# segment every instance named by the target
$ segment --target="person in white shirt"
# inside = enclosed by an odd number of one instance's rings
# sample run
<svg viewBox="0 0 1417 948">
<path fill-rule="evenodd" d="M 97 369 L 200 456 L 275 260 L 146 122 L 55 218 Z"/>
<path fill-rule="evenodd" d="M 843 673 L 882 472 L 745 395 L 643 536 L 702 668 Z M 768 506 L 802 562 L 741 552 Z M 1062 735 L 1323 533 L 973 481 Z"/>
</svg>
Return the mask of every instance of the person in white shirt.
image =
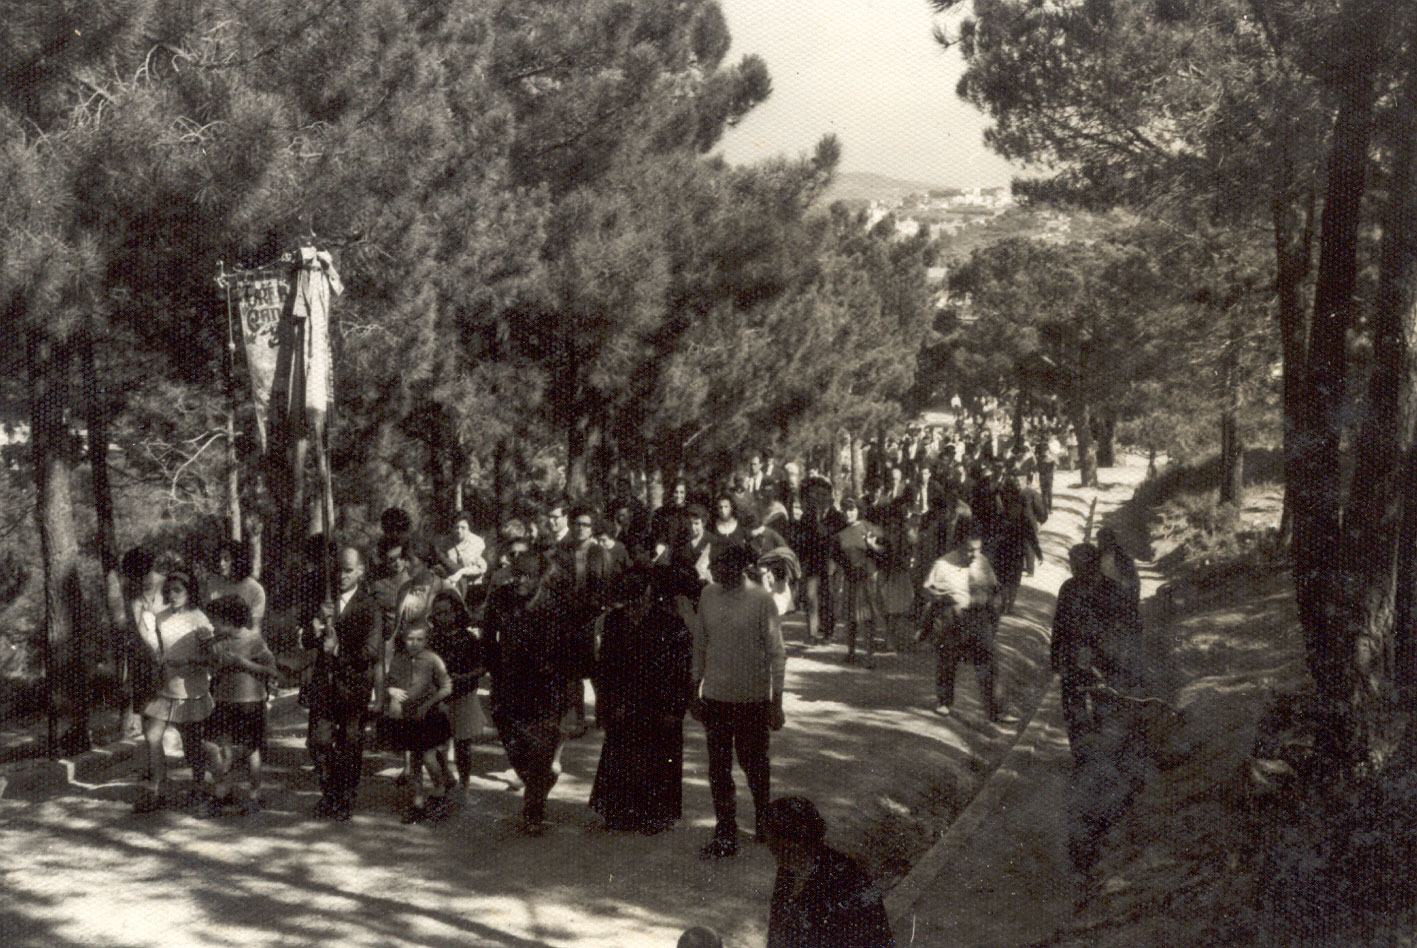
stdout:
<svg viewBox="0 0 1417 948">
<path fill-rule="evenodd" d="M 488 569 L 485 558 L 486 542 L 472 530 L 470 516 L 460 513 L 455 520 L 457 543 L 445 552 L 446 564 L 450 571 L 445 581 L 457 590 L 460 596 L 466 599 L 468 586 L 483 583 Z"/>
<path fill-rule="evenodd" d="M 936 712 L 942 716 L 951 715 L 956 672 L 960 662 L 967 658 L 973 661 L 983 705 L 990 721 L 1001 724 L 1016 723 L 1017 719 L 1000 711 L 995 693 L 997 675 L 992 643 L 999 615 L 1000 587 L 989 560 L 982 552 L 982 540 L 976 535 L 966 535 L 953 550 L 935 561 L 923 583 L 924 591 L 931 602 L 926 621 L 926 636 L 932 640 L 937 652 Z"/>
<path fill-rule="evenodd" d="M 691 714 L 705 726 L 708 755 L 708 775 L 716 821 L 714 835 L 699 853 L 704 859 L 734 856 L 738 848 L 736 792 L 731 771 L 734 754 L 747 777 L 761 839 L 761 817 L 770 797 L 769 733 L 783 728 L 783 691 L 786 657 L 777 612 L 770 595 L 760 587 L 745 582 L 745 572 L 752 564 L 752 554 L 742 546 L 728 546 L 711 566 L 716 583 L 705 588 L 689 624 L 693 634 Z"/>
</svg>

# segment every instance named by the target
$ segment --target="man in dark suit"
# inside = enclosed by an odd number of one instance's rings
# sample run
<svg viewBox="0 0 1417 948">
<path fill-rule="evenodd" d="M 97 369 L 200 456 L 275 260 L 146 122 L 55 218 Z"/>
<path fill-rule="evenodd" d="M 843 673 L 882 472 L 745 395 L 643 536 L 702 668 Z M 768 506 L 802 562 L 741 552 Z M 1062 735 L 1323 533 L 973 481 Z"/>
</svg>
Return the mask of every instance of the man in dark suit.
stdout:
<svg viewBox="0 0 1417 948">
<path fill-rule="evenodd" d="M 594 622 L 609 599 L 612 576 L 608 551 L 595 539 L 596 515 L 591 507 L 581 504 L 570 511 L 570 534 L 556 547 L 555 556 L 570 581 L 564 618 L 568 624 L 567 637 L 573 648 L 573 664 L 569 692 L 573 716 L 569 736 L 577 739 L 587 733 L 584 680 L 592 675 L 595 657 Z"/>
<path fill-rule="evenodd" d="M 657 555 L 661 549 L 672 549 L 678 542 L 687 528 L 688 484 L 681 479 L 673 483 L 668 500 L 652 514 L 650 525 L 651 543 Z"/>
<path fill-rule="evenodd" d="M 361 551 L 347 546 L 339 552 L 337 602 L 325 601 L 301 638 L 304 647 L 315 651 L 313 675 L 305 695 L 309 711 L 308 748 L 322 793 L 314 815 L 344 821 L 352 812 L 362 763 L 364 721 L 374 689 L 376 672 L 383 652 L 382 611 L 374 596 L 362 586 L 366 566 Z"/>
</svg>

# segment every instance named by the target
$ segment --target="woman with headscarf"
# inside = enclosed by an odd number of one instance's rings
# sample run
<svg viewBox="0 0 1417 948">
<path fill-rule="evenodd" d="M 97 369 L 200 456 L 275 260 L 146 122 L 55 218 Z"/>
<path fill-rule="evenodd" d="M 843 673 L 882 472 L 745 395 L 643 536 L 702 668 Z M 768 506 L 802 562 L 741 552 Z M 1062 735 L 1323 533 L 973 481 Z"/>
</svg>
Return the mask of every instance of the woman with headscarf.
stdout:
<svg viewBox="0 0 1417 948">
<path fill-rule="evenodd" d="M 679 599 L 697 592 L 697 578 L 666 567 L 656 567 L 636 578 L 645 591 L 638 600 L 612 610 L 606 617 L 594 681 L 605 739 L 590 798 L 590 806 L 602 814 L 609 829 L 656 833 L 670 828 L 682 815 L 683 720 L 692 696 L 691 663 L 693 639 L 681 614 Z"/>
</svg>

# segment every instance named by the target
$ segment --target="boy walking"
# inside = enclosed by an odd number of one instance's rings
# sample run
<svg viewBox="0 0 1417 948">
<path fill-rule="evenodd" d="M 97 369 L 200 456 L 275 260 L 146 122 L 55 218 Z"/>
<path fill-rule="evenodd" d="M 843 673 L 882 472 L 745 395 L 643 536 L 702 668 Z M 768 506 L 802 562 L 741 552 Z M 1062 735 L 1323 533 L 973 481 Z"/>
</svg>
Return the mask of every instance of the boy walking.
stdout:
<svg viewBox="0 0 1417 948">
<path fill-rule="evenodd" d="M 217 599 L 208 606 L 207 613 L 214 630 L 213 655 L 217 664 L 213 685 L 215 708 L 209 723 L 209 751 L 214 782 L 212 796 L 205 800 L 197 815 L 208 818 L 238 806 L 243 813 L 259 809 L 262 777 L 261 757 L 266 735 L 266 705 L 269 683 L 277 678 L 276 659 L 259 632 L 254 629 L 251 609 L 243 599 L 233 595 Z M 233 789 L 233 774 L 238 759 L 246 762 L 249 780 L 249 798 L 238 803 Z"/>
</svg>

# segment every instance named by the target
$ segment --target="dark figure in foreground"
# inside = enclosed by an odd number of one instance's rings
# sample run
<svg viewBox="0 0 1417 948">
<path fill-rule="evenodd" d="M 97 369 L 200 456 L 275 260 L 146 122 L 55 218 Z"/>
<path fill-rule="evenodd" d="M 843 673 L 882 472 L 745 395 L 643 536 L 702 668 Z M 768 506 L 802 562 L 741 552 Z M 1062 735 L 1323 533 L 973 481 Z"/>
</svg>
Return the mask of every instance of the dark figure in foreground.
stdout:
<svg viewBox="0 0 1417 948">
<path fill-rule="evenodd" d="M 670 567 L 658 567 L 635 578 L 645 591 L 639 600 L 613 610 L 606 616 L 594 681 L 600 718 L 606 735 L 590 798 L 590 807 L 603 815 L 609 829 L 656 833 L 670 828 L 682 815 L 683 723 L 692 693 L 691 666 L 692 637 L 675 601 L 680 597 L 690 597 L 697 589 L 697 576 L 677 573 Z"/>
<path fill-rule="evenodd" d="M 1059 587 L 1050 652 L 1051 669 L 1060 676 L 1062 707 L 1074 760 L 1080 764 L 1087 753 L 1088 743 L 1096 725 L 1096 694 L 1100 688 L 1124 696 L 1134 689 L 1139 668 L 1140 620 L 1130 594 L 1101 572 L 1099 550 L 1086 542 L 1070 548 L 1069 560 L 1073 575 Z"/>
<path fill-rule="evenodd" d="M 1053 627 L 1052 666 L 1060 676 L 1063 710 L 1075 766 L 1068 805 L 1070 858 L 1076 871 L 1086 876 L 1095 868 L 1106 832 L 1123 815 L 1144 778 L 1146 758 L 1144 735 L 1146 713 L 1161 702 L 1140 695 L 1140 623 L 1129 593 L 1101 573 L 1097 548 L 1081 543 L 1068 552 L 1074 575 L 1061 586 Z"/>
<path fill-rule="evenodd" d="M 338 601 L 324 603 L 302 638 L 302 646 L 315 652 L 313 673 L 302 699 L 309 709 L 308 747 L 322 795 L 315 809 L 315 816 L 347 821 L 353 810 L 362 762 L 365 720 L 375 683 L 375 672 L 383 653 L 382 611 L 374 597 L 362 585 L 366 567 L 360 551 L 349 546 L 340 551 L 338 561 Z"/>
<path fill-rule="evenodd" d="M 765 809 L 763 823 L 768 845 L 779 864 L 771 902 L 766 948 L 890 948 L 894 942 L 881 896 L 861 867 L 852 859 L 825 844 L 826 824 L 815 806 L 804 797 L 794 796 L 775 800 Z"/>
</svg>

